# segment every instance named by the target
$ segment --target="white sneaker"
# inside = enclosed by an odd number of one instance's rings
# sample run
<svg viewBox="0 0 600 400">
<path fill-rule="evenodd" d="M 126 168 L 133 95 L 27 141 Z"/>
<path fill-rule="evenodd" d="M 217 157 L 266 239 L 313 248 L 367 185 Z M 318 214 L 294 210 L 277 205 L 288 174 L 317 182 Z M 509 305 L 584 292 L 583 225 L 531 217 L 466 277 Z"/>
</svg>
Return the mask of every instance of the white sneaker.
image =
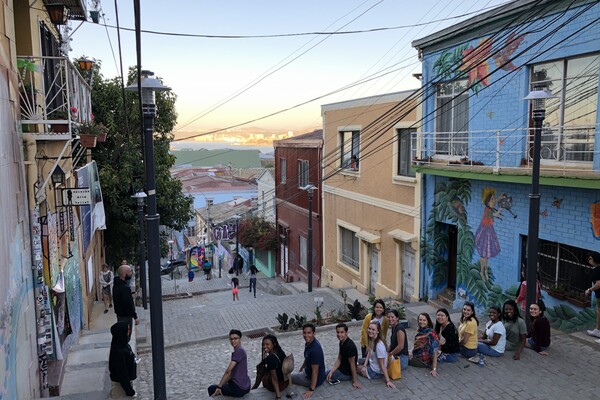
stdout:
<svg viewBox="0 0 600 400">
<path fill-rule="evenodd" d="M 600 338 L 600 331 L 599 329 L 596 329 L 592 330 L 587 330 L 587 334 L 590 336 L 596 337 Z"/>
</svg>

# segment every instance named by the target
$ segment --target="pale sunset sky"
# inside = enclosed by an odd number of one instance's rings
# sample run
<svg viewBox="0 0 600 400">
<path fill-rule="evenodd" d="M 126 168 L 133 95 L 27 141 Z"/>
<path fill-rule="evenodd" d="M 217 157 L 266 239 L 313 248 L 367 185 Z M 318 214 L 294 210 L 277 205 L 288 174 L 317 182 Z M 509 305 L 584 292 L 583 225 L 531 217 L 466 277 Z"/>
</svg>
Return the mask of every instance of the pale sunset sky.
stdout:
<svg viewBox="0 0 600 400">
<path fill-rule="evenodd" d="M 508 1 L 496 0 L 422 0 L 415 2 L 404 0 L 305 0 L 299 1 L 277 0 L 225 0 L 219 1 L 191 0 L 142 0 L 142 29 L 170 33 L 212 35 L 267 35 L 364 30 L 399 27 L 403 28 L 353 34 L 224 39 L 142 34 L 142 68 L 152 70 L 177 94 L 178 128 L 182 131 L 202 131 L 220 129 L 262 117 L 336 91 L 368 77 L 377 76 L 374 80 L 319 99 L 289 111 L 248 124 L 248 126 L 304 132 L 321 124 L 320 105 L 379 94 L 417 88 L 421 85 L 412 75 L 422 70 L 415 51 L 410 45 L 412 41 Z M 118 45 L 116 29 L 88 22 L 82 25 L 72 36 L 70 58 L 77 58 L 84 55 L 102 60 L 102 73 L 106 78 L 118 75 Z M 121 34 L 124 68 L 135 65 L 135 32 L 122 30 Z M 134 28 L 133 1 L 119 1 L 119 20 L 121 28 Z M 103 1 L 102 6 L 107 25 L 116 25 L 114 1 Z M 231 100 L 211 111 L 227 99 Z M 108 37 L 114 50 L 114 59 Z"/>
</svg>

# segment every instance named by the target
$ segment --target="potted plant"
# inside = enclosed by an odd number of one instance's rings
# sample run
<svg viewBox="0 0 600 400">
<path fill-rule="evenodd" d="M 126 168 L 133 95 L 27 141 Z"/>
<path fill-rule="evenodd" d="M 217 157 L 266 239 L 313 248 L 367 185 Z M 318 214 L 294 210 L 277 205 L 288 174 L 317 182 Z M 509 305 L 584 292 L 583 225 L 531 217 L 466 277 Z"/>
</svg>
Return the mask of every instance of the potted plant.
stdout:
<svg viewBox="0 0 600 400">
<path fill-rule="evenodd" d="M 105 125 L 101 124 L 96 124 L 98 130 L 97 141 L 98 142 L 105 142 L 107 138 L 108 133 L 108 129 Z"/>
<path fill-rule="evenodd" d="M 584 295 L 581 291 L 575 290 L 571 290 L 567 296 L 567 298 L 568 302 L 578 307 L 585 308 L 590 306 L 591 304 L 590 300 L 584 296 Z"/>
<path fill-rule="evenodd" d="M 53 120 L 62 121 L 59 123 L 50 123 L 50 131 L 56 133 L 65 133 L 69 132 L 69 126 L 68 121 L 69 119 L 69 113 L 65 110 L 61 109 L 57 109 L 48 114 L 48 119 Z M 62 122 L 66 120 L 67 122 Z"/>
<path fill-rule="evenodd" d="M 566 288 L 562 285 L 554 285 L 547 290 L 548 294 L 553 297 L 560 300 L 564 300 L 566 297 L 565 292 L 566 294 Z"/>
<path fill-rule="evenodd" d="M 83 147 L 91 148 L 96 146 L 97 141 L 99 132 L 98 126 L 92 122 L 85 122 L 76 128 L 76 133 L 80 138 L 80 142 Z"/>
</svg>

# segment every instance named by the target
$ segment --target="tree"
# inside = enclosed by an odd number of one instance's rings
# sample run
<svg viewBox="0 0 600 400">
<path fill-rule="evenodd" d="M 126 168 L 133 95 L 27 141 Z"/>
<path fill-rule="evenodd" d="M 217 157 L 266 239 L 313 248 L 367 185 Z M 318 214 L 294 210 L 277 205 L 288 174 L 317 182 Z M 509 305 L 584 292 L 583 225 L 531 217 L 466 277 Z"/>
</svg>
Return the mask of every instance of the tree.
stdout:
<svg viewBox="0 0 600 400">
<path fill-rule="evenodd" d="M 100 72 L 99 62 L 93 72 L 92 103 L 95 122 L 104 124 L 109 130 L 107 141 L 92 150 L 93 156 L 98 165 L 103 194 L 107 225 L 105 239 L 107 260 L 113 264 L 124 258 L 137 259 L 139 227 L 136 201 L 130 197 L 136 192 L 144 189 L 144 169 L 142 137 L 140 123 L 140 113 L 137 93 L 126 92 L 124 102 L 120 78 L 105 79 Z M 176 95 L 171 92 L 156 93 L 157 113 L 154 130 L 154 154 L 158 210 L 161 224 L 171 229 L 182 230 L 193 215 L 193 198 L 183 194 L 181 182 L 171 177 L 170 168 L 174 165 L 175 157 L 168 152 L 173 136 L 172 132 L 178 116 L 175 110 Z M 131 67 L 128 76 L 128 84 L 135 81 L 137 77 L 135 68 Z M 165 239 L 161 245 L 161 254 L 166 254 L 168 247 Z"/>
<path fill-rule="evenodd" d="M 251 246 L 257 249 L 264 250 L 274 250 L 277 246 L 276 228 L 272 224 L 265 220 L 257 217 L 250 217 L 242 220 L 239 224 L 239 231 L 238 233 L 239 241 L 243 246 L 247 247 Z"/>
</svg>

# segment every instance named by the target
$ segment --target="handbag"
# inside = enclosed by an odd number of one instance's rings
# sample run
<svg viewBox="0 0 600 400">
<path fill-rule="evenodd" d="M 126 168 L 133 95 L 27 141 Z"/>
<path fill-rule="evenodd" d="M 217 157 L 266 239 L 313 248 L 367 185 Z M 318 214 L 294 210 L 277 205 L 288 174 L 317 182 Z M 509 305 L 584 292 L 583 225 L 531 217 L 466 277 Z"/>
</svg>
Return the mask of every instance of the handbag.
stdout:
<svg viewBox="0 0 600 400">
<path fill-rule="evenodd" d="M 401 370 L 401 366 L 400 359 L 392 356 L 388 354 L 388 365 L 387 369 L 389 378 L 392 380 L 396 380 L 401 379 L 402 375 Z"/>
</svg>

